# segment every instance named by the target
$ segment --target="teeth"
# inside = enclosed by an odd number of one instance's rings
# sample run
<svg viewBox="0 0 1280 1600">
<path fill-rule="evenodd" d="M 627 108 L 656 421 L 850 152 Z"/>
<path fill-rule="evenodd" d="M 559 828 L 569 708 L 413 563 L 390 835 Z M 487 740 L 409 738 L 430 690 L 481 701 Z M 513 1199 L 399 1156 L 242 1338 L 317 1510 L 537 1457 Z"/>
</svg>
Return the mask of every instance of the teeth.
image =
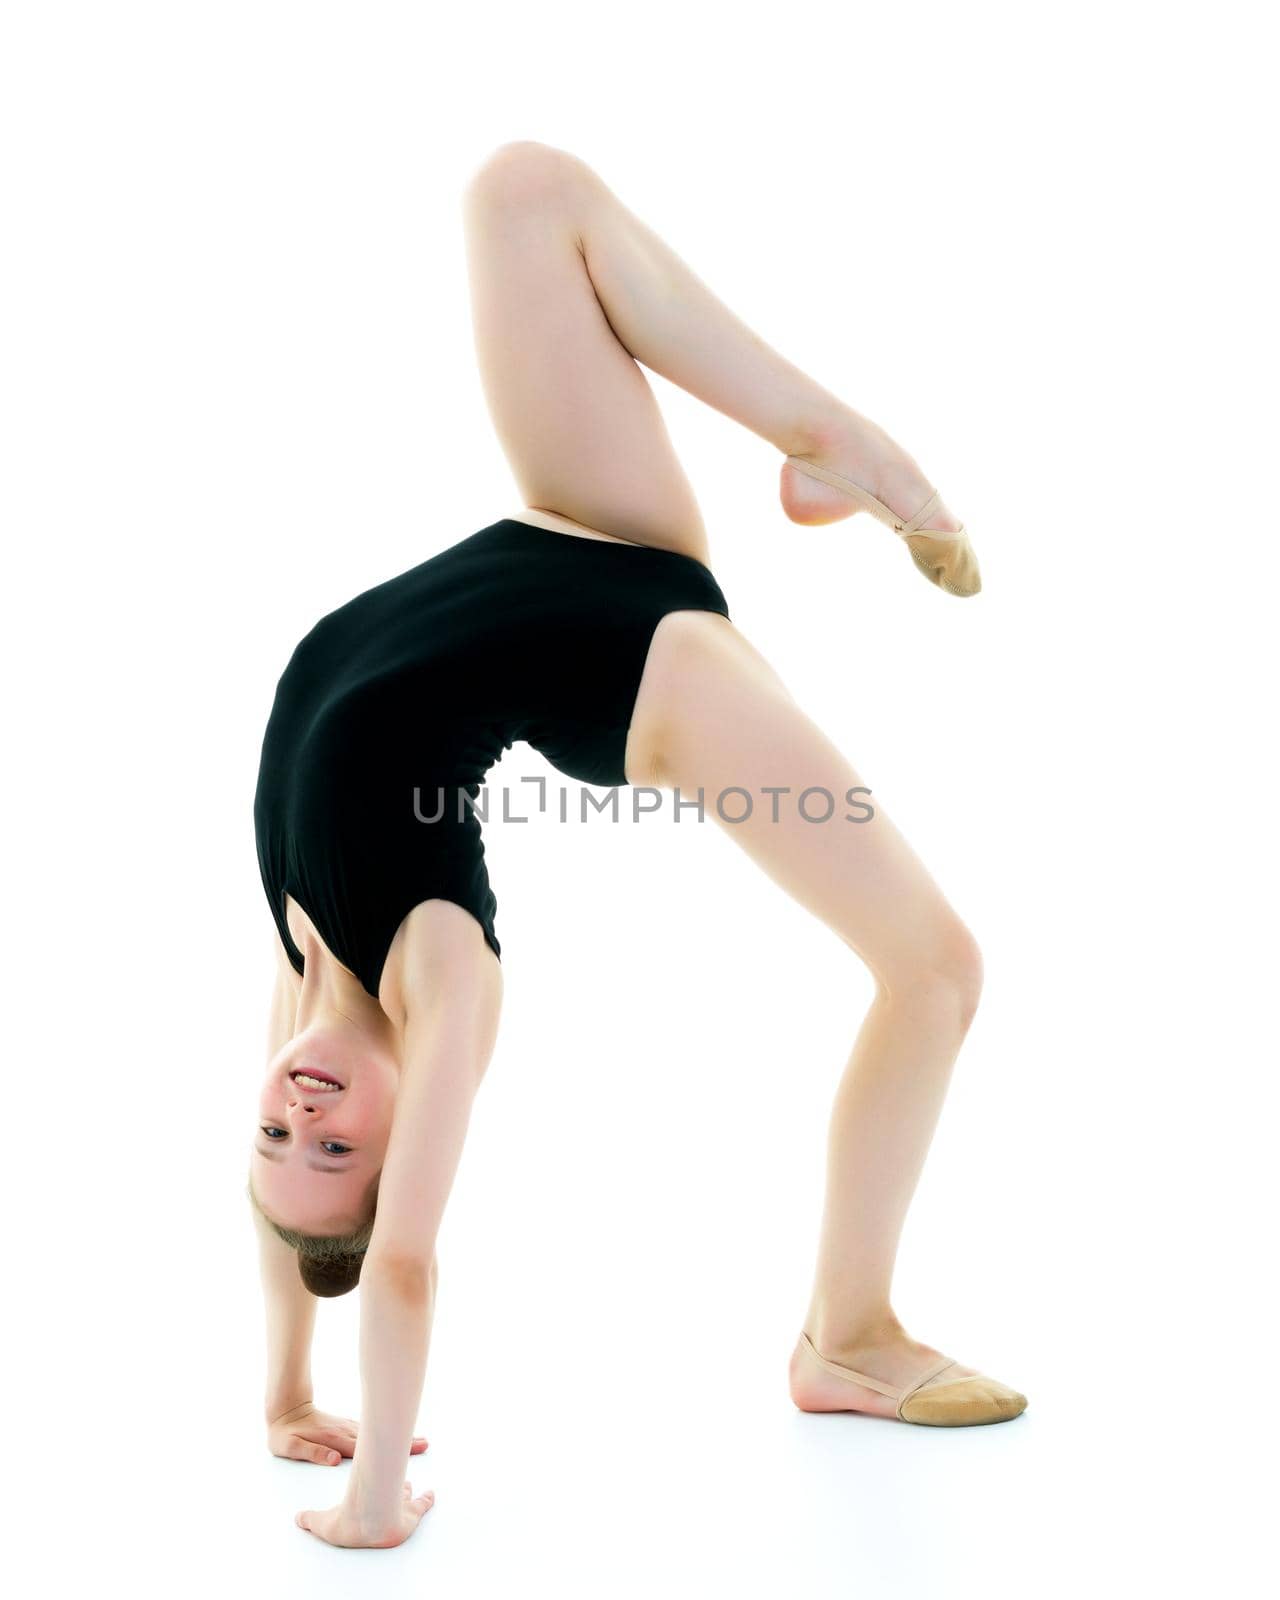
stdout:
<svg viewBox="0 0 1280 1600">
<path fill-rule="evenodd" d="M 328 1091 L 335 1092 L 339 1089 L 339 1085 L 312 1077 L 302 1071 L 297 1071 L 292 1074 L 293 1079 L 299 1086 L 319 1091 Z"/>
</svg>

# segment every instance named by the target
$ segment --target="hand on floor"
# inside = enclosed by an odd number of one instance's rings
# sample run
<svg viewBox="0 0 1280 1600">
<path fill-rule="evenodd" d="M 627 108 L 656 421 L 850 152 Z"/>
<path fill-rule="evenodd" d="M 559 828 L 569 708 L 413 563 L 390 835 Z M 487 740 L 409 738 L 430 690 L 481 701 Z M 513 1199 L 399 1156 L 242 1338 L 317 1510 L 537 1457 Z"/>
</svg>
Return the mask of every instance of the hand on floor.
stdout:
<svg viewBox="0 0 1280 1600">
<path fill-rule="evenodd" d="M 328 1465 L 339 1465 L 342 1459 L 354 1457 L 359 1425 L 353 1420 L 328 1414 L 316 1408 L 312 1402 L 305 1402 L 268 1424 L 268 1447 L 276 1456 Z M 410 1454 L 422 1453 L 427 1447 L 426 1437 L 414 1436 L 411 1445 Z"/>
</svg>

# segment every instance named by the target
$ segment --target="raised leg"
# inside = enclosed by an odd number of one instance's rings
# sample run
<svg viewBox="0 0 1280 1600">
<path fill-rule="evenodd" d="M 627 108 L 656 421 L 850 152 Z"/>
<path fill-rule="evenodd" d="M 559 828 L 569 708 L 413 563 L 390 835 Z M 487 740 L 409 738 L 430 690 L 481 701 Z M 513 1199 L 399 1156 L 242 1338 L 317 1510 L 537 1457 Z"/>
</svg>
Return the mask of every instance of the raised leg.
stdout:
<svg viewBox="0 0 1280 1600">
<path fill-rule="evenodd" d="M 693 491 L 675 453 L 651 386 L 610 325 L 587 268 L 583 233 L 602 234 L 605 249 L 616 235 L 608 223 L 611 197 L 587 167 L 567 153 L 528 141 L 501 146 L 472 176 L 464 196 L 464 222 L 477 362 L 494 425 L 525 503 L 624 538 L 677 550 L 707 562 L 706 530 Z"/>
<path fill-rule="evenodd" d="M 982 964 L 974 940 L 910 846 L 872 796 L 872 820 L 845 797 L 863 781 L 841 753 L 801 710 L 770 666 L 727 619 L 710 613 L 674 613 L 655 632 L 639 694 L 629 770 L 630 780 L 676 787 L 685 799 L 703 790 L 706 810 L 778 884 L 831 928 L 869 967 L 877 988 L 836 1093 L 828 1142 L 827 1190 L 813 1288 L 804 1328 L 822 1355 L 891 1384 L 905 1385 L 942 1352 L 910 1338 L 891 1308 L 891 1281 L 903 1222 L 933 1135 L 954 1062 L 978 1002 Z M 858 1409 L 893 1415 L 893 1402 L 869 1388 L 831 1377 L 798 1342 L 791 1373 L 793 1398 L 805 1409 Z M 726 823 L 718 817 L 714 798 L 730 788 L 745 789 L 754 802 L 748 819 Z M 804 820 L 796 800 L 808 788 L 807 816 L 821 816 L 831 795 L 835 809 L 829 821 Z M 725 810 L 736 818 L 746 807 L 737 792 L 725 799 Z M 958 1365 L 943 1376 L 954 1380 L 975 1370 Z M 776 821 L 768 788 L 781 788 Z"/>
<path fill-rule="evenodd" d="M 924 502 L 930 487 L 913 459 L 876 426 L 779 354 L 717 298 L 663 240 L 630 211 L 587 164 L 567 151 L 532 141 L 504 144 L 472 175 L 465 192 L 464 219 L 477 359 L 494 424 L 526 503 L 605 531 L 707 559 L 706 531 L 692 490 L 673 450 L 654 395 L 638 361 L 765 438 L 784 454 L 803 456 L 857 480 L 906 519 Z M 783 467 L 781 488 L 784 511 L 798 522 L 828 522 L 850 514 L 855 506 L 838 491 Z M 960 526 L 943 507 L 930 523 L 940 528 Z"/>
</svg>

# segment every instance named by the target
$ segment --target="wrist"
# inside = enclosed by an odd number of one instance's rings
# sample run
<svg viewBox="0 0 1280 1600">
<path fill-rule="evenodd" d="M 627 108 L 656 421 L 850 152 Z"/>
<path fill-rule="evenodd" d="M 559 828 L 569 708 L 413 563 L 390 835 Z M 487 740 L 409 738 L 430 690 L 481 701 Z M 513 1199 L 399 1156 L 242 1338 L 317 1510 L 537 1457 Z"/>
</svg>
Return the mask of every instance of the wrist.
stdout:
<svg viewBox="0 0 1280 1600">
<path fill-rule="evenodd" d="M 314 1399 L 308 1391 L 301 1399 L 295 1392 L 269 1397 L 264 1409 L 265 1421 L 269 1427 L 279 1423 L 287 1423 L 297 1420 L 314 1409 Z"/>
</svg>

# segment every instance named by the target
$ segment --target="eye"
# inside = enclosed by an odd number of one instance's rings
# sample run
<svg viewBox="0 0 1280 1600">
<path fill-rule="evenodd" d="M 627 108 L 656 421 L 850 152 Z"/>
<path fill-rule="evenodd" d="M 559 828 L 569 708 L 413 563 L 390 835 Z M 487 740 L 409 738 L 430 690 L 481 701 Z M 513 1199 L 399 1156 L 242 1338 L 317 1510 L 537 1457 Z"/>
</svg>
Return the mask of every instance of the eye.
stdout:
<svg viewBox="0 0 1280 1600">
<path fill-rule="evenodd" d="M 321 1141 L 320 1148 L 329 1156 L 336 1157 L 352 1153 L 352 1147 L 347 1146 L 336 1141 Z M 261 1130 L 271 1142 L 277 1142 L 281 1139 L 289 1137 L 287 1131 L 273 1125 L 262 1125 Z"/>
</svg>

